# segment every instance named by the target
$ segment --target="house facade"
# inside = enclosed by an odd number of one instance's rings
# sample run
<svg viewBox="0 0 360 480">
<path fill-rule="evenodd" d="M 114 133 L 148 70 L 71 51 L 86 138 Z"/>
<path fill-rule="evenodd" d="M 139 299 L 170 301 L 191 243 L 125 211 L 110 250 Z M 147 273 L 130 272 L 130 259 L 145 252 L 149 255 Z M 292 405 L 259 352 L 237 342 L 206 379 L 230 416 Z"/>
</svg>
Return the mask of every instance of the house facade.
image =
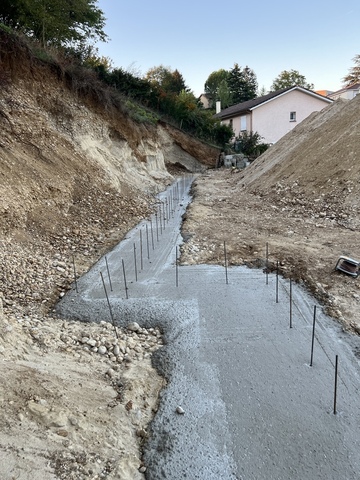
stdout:
<svg viewBox="0 0 360 480">
<path fill-rule="evenodd" d="M 356 83 L 345 87 L 344 88 L 332 93 L 328 95 L 328 98 L 330 98 L 334 100 L 341 98 L 348 100 L 349 100 L 353 99 L 356 95 L 360 94 L 360 83 Z"/>
<path fill-rule="evenodd" d="M 234 136 L 238 136 L 242 132 L 256 132 L 262 137 L 264 142 L 270 144 L 276 143 L 279 139 L 291 130 L 299 123 L 315 111 L 320 111 L 334 101 L 325 97 L 303 87 L 293 86 L 273 92 L 261 97 L 229 107 L 216 114 L 215 117 L 220 119 L 222 123 L 230 125 L 234 132 Z"/>
</svg>

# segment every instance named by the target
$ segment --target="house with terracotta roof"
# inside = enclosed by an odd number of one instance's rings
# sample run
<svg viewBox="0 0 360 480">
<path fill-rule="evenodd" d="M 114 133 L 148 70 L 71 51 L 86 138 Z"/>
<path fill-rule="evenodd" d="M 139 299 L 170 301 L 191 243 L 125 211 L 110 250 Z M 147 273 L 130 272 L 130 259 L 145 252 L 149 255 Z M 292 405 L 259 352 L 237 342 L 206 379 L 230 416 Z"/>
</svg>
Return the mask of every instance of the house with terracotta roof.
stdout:
<svg viewBox="0 0 360 480">
<path fill-rule="evenodd" d="M 328 97 L 334 100 L 338 100 L 336 99 L 341 98 L 348 100 L 349 100 L 353 99 L 356 95 L 360 94 L 360 82 L 349 85 L 339 90 L 328 95 Z"/>
<path fill-rule="evenodd" d="M 219 118 L 223 124 L 227 124 L 231 126 L 234 132 L 235 137 L 244 131 L 251 132 L 257 132 L 263 139 L 264 143 L 272 144 L 276 142 L 298 124 L 312 113 L 321 110 L 334 101 L 305 88 L 297 86 L 292 86 L 268 94 L 227 108 L 216 114 L 214 118 Z"/>
</svg>

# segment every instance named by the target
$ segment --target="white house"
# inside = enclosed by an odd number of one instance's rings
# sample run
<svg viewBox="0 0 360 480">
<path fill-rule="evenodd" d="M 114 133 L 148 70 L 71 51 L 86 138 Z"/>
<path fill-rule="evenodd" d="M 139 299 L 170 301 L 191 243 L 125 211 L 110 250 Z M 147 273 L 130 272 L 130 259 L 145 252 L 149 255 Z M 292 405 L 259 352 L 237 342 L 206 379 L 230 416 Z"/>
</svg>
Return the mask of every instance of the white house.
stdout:
<svg viewBox="0 0 360 480">
<path fill-rule="evenodd" d="M 335 100 L 339 98 L 343 98 L 349 100 L 353 99 L 356 95 L 360 94 L 360 82 L 353 84 L 345 87 L 339 90 L 328 95 L 328 98 Z"/>
<path fill-rule="evenodd" d="M 293 86 L 279 90 L 257 98 L 226 108 L 215 115 L 215 117 L 220 119 L 222 123 L 231 125 L 236 137 L 243 131 L 252 132 L 257 132 L 263 139 L 264 143 L 273 144 L 313 112 L 321 110 L 334 101 L 305 88 L 297 86 Z"/>
</svg>

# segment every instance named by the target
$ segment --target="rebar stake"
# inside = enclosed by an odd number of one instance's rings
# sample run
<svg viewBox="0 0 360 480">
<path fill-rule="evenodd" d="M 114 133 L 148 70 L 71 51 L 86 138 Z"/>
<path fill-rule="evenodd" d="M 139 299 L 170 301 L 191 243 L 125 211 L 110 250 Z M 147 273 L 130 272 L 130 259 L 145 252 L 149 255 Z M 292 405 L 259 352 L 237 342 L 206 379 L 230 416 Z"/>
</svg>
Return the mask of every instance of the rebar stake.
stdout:
<svg viewBox="0 0 360 480">
<path fill-rule="evenodd" d="M 279 282 L 279 263 L 277 260 L 276 275 L 276 303 L 279 303 L 279 294 L 278 296 L 279 290 L 278 286 Z"/>
<path fill-rule="evenodd" d="M 105 293 L 109 309 L 111 319 L 112 323 L 115 333 L 117 339 L 119 338 L 118 335 L 116 328 L 114 319 L 110 303 L 106 288 L 106 287 L 102 273 L 101 271 L 100 274 L 102 280 L 103 286 Z"/>
<path fill-rule="evenodd" d="M 290 304 L 289 314 L 290 318 L 290 328 L 292 328 L 292 280 L 290 277 L 290 288 L 289 292 Z"/>
<path fill-rule="evenodd" d="M 176 246 L 176 258 L 175 262 L 176 272 L 176 287 L 178 287 L 178 246 Z"/>
<path fill-rule="evenodd" d="M 225 268 L 226 284 L 228 284 L 228 279 L 227 262 L 227 254 L 226 247 L 226 243 L 224 240 L 224 258 Z"/>
<path fill-rule="evenodd" d="M 136 251 L 136 247 L 135 242 L 133 246 L 134 254 L 134 262 L 135 274 L 135 278 L 136 282 L 138 281 L 137 272 L 137 266 Z"/>
<path fill-rule="evenodd" d="M 338 355 L 336 355 L 335 360 L 335 375 L 334 394 L 334 403 L 333 410 L 334 416 L 337 412 L 337 390 L 338 366 Z"/>
<path fill-rule="evenodd" d="M 148 225 L 146 222 L 146 233 L 147 249 L 147 257 L 149 261 L 150 257 L 149 240 Z"/>
<path fill-rule="evenodd" d="M 162 201 L 163 213 L 163 229 L 165 232 L 166 224 L 166 219 L 167 211 L 165 209 L 165 202 Z"/>
<path fill-rule="evenodd" d="M 269 255 L 268 246 L 268 241 L 266 244 L 266 285 L 268 285 L 268 277 L 269 263 L 268 259 Z"/>
<path fill-rule="evenodd" d="M 126 274 L 125 269 L 124 261 L 122 258 L 122 265 L 124 281 L 126 297 L 126 299 L 130 298 L 128 296 L 128 290 L 126 278 Z"/>
<path fill-rule="evenodd" d="M 310 366 L 313 366 L 313 358 L 314 344 L 315 334 L 316 316 L 316 306 L 314 306 L 313 321 L 312 338 L 311 353 Z"/>
<path fill-rule="evenodd" d="M 140 269 L 142 272 L 143 268 L 143 248 L 142 235 L 142 231 L 140 228 Z"/>
<path fill-rule="evenodd" d="M 109 267 L 106 255 L 105 258 L 105 260 L 107 272 L 109 281 L 110 289 L 111 293 L 113 291 L 111 279 Z"/>
<path fill-rule="evenodd" d="M 158 224 L 158 213 L 155 213 L 156 230 L 157 243 L 158 242 L 159 242 Z"/>
<path fill-rule="evenodd" d="M 161 204 L 160 202 L 159 209 L 159 215 L 160 231 L 161 236 L 162 234 L 162 213 Z"/>
<path fill-rule="evenodd" d="M 152 250 L 154 250 L 154 242 L 153 227 L 152 220 L 150 217 L 150 226 L 151 238 L 152 246 Z"/>
</svg>

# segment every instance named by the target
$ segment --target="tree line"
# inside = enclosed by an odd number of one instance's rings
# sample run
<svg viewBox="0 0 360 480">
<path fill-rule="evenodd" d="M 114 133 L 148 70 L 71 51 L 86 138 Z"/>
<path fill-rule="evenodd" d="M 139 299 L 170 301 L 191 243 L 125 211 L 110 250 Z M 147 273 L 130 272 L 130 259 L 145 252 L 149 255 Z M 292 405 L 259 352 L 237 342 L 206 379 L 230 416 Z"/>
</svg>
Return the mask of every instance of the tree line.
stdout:
<svg viewBox="0 0 360 480">
<path fill-rule="evenodd" d="M 45 49 L 55 49 L 70 62 L 75 62 L 77 66 L 95 73 L 104 84 L 111 87 L 124 96 L 137 102 L 145 108 L 150 109 L 179 127 L 200 138 L 221 145 L 226 144 L 234 135 L 229 125 L 222 125 L 214 116 L 215 103 L 219 100 L 224 108 L 262 96 L 267 92 L 258 89 L 258 82 L 255 72 L 248 66 L 242 67 L 236 62 L 230 70 L 221 69 L 210 73 L 203 87 L 210 103 L 210 109 L 205 109 L 200 98 L 196 98 L 179 71 L 162 65 L 151 68 L 143 75 L 127 71 L 122 68 L 113 68 L 109 58 L 99 57 L 95 46 L 97 41 L 104 41 L 108 39 L 104 29 L 106 20 L 103 12 L 97 7 L 97 0 L 2 0 L 0 7 L 0 23 L 13 31 L 24 34 Z M 298 85 L 312 90 L 314 85 L 310 83 L 296 70 L 284 71 L 274 79 L 270 91 L 275 91 L 289 86 Z M 349 84 L 360 81 L 360 54 L 354 58 L 355 65 L 343 80 Z"/>
</svg>

